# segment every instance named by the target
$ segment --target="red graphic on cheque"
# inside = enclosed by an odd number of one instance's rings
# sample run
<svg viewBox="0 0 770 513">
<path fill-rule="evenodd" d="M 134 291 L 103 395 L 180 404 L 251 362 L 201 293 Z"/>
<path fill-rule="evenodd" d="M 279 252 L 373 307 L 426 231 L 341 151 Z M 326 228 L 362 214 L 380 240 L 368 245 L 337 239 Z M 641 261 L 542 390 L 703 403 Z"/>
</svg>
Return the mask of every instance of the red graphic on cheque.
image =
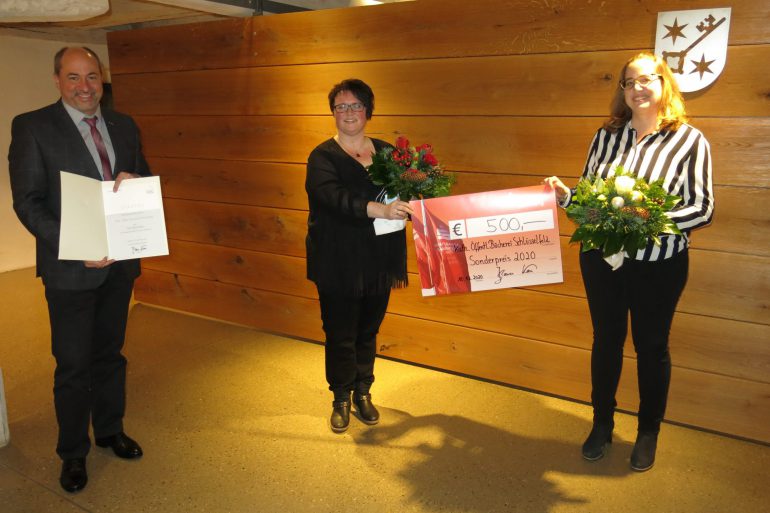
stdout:
<svg viewBox="0 0 770 513">
<path fill-rule="evenodd" d="M 555 197 L 553 191 L 542 186 L 520 188 L 411 201 L 413 211 L 412 224 L 423 296 L 470 292 L 562 282 L 563 277 Z"/>
</svg>

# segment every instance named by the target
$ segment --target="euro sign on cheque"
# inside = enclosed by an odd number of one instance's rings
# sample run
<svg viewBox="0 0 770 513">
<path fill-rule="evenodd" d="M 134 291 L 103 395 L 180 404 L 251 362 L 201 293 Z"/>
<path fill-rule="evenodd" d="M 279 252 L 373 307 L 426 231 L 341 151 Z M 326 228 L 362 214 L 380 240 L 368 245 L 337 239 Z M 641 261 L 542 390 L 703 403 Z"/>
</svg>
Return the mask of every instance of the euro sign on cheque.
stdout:
<svg viewBox="0 0 770 513">
<path fill-rule="evenodd" d="M 541 186 L 519 188 L 411 201 L 413 233 L 423 296 L 471 292 L 564 282 L 554 190 Z"/>
</svg>

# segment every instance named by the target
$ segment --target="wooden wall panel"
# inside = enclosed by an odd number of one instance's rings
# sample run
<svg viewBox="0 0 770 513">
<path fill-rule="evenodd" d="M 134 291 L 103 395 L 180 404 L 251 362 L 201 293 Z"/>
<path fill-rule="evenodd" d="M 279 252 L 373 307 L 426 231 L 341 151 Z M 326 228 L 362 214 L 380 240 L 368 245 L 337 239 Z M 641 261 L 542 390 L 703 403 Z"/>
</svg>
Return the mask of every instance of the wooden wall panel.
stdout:
<svg viewBox="0 0 770 513">
<path fill-rule="evenodd" d="M 425 0 L 358 9 L 332 10 L 109 34 L 115 104 L 137 118 L 152 169 L 162 177 L 171 255 L 147 260 L 135 293 L 139 300 L 313 340 L 322 340 L 315 287 L 305 279 L 304 240 L 306 230 L 305 161 L 312 147 L 335 133 L 325 91 L 342 78 L 358 75 L 374 86 L 378 105 L 367 132 L 388 141 L 403 133 L 416 143 L 431 142 L 445 167 L 459 174 L 456 194 L 531 185 L 554 173 L 573 183 L 581 172 L 590 139 L 603 121 L 619 67 L 628 56 L 652 46 L 657 11 L 722 6 L 721 2 L 682 0 L 626 2 L 495 0 Z M 757 64 L 770 60 L 769 3 L 749 0 L 733 7 L 727 67 L 712 88 L 686 97 L 693 123 L 711 142 L 717 205 L 713 225 L 693 234 L 689 283 L 680 302 L 671 333 L 674 372 L 668 419 L 770 442 L 770 312 L 770 219 L 764 206 L 770 199 L 770 70 Z M 421 298 L 416 287 L 395 291 L 382 331 L 379 354 L 587 401 L 591 331 L 578 263 L 578 248 L 567 241 L 574 227 L 559 213 L 565 283 L 451 297 Z M 633 348 L 629 339 L 619 397 L 621 407 L 634 412 L 637 400 Z M 409 270 L 415 273 L 414 254 L 409 249 Z"/>
<path fill-rule="evenodd" d="M 289 164 L 265 162 L 186 159 L 149 157 L 148 161 L 154 173 L 160 175 L 164 198 L 194 198 L 199 201 L 203 201 L 307 210 L 308 204 L 304 188 L 305 172 L 305 164 Z"/>
<path fill-rule="evenodd" d="M 704 293 L 702 303 L 683 298 L 680 313 L 676 318 L 672 330 L 672 349 L 678 366 L 720 374 L 731 375 L 763 382 L 770 381 L 770 347 L 765 340 L 770 340 L 770 326 L 751 322 L 736 322 L 722 306 L 730 304 L 730 290 L 721 298 L 716 290 L 713 298 Z M 171 256 L 145 259 L 143 268 L 170 273 L 312 299 L 317 298 L 315 286 L 305 278 L 305 258 L 242 249 L 171 240 L 170 244 Z M 590 333 L 582 332 L 581 337 L 549 339 L 545 333 L 538 336 L 539 340 L 564 344 L 584 349 L 590 348 Z M 572 283 L 546 286 L 556 294 L 564 294 L 566 288 L 578 290 L 574 297 L 583 297 L 582 284 L 574 277 Z M 511 295 L 492 297 L 503 309 L 510 302 L 519 300 L 513 291 Z M 413 307 L 408 305 L 395 307 L 401 301 L 400 296 L 394 296 L 390 311 L 403 313 Z M 577 258 L 566 258 L 565 263 L 565 274 L 576 268 Z M 699 262 L 713 253 L 694 251 L 693 262 Z M 513 323 L 499 325 L 500 332 L 514 335 Z M 707 315 L 687 314 L 689 308 L 707 310 Z M 691 281 L 685 295 L 691 295 L 700 285 Z M 430 310 L 432 298 L 420 300 L 426 310 Z M 630 338 L 625 350 L 628 356 L 634 356 Z M 544 290 L 545 286 L 528 288 L 529 291 Z M 722 342 L 723 338 L 732 340 L 728 348 Z M 410 278 L 414 284 L 419 279 L 413 272 Z M 739 303 L 741 298 L 733 298 L 733 303 Z M 564 312 L 559 310 L 559 316 L 562 321 Z M 695 276 L 703 275 L 694 269 Z M 584 319 L 575 319 L 576 324 Z"/>
<path fill-rule="evenodd" d="M 166 198 L 165 204 L 167 228 L 174 238 L 180 240 L 262 251 L 300 257 L 305 256 L 306 211 L 205 202 Z M 726 242 L 717 244 L 709 251 L 693 251 L 690 285 L 686 290 L 678 310 L 754 322 L 766 322 L 768 317 L 767 294 L 770 289 L 770 258 L 724 252 L 733 245 Z M 565 276 L 572 278 L 570 288 L 566 289 L 558 285 L 543 286 L 539 290 L 584 296 L 575 279 L 579 276 L 576 246 L 569 246 L 563 239 L 562 248 Z M 410 267 L 414 271 L 414 254 L 409 247 Z M 741 268 L 744 272 L 734 276 L 729 269 Z M 714 228 L 709 228 L 696 232 L 696 237 Z M 572 224 L 560 218 L 561 225 Z M 731 237 L 728 231 L 724 239 Z M 764 233 L 759 228 L 756 233 Z M 572 228 L 566 228 L 568 234 Z"/>
<path fill-rule="evenodd" d="M 563 116 L 606 116 L 608 100 L 616 89 L 620 65 L 638 52 L 625 50 L 574 54 L 544 54 L 403 61 L 334 63 L 303 66 L 280 66 L 123 75 L 114 76 L 113 85 L 129 92 L 120 98 L 118 107 L 141 115 L 325 115 L 330 112 L 326 97 L 329 87 L 342 77 L 355 76 L 364 80 L 376 91 L 411 91 L 408 95 L 377 95 L 376 115 L 486 115 L 549 116 L 556 112 Z M 766 86 L 770 81 L 770 67 L 755 67 L 756 62 L 770 62 L 770 45 L 733 48 L 727 57 L 736 70 L 731 81 L 717 81 L 708 95 L 694 96 L 687 106 L 689 115 L 722 117 L 727 112 L 734 116 L 770 116 Z M 206 100 L 221 93 L 224 83 L 229 92 L 221 102 L 214 103 Z M 582 70 L 579 74 L 564 73 L 569 68 Z M 437 78 L 430 80 L 414 80 L 423 75 Z"/>
<path fill-rule="evenodd" d="M 590 0 L 554 3 L 547 1 L 518 0 L 502 2 L 498 0 L 422 0 L 416 3 L 407 2 L 402 5 L 383 5 L 359 9 L 330 10 L 200 24 L 146 29 L 139 38 L 125 30 L 109 33 L 111 75 L 149 71 L 188 70 L 329 62 L 357 62 L 493 55 L 582 52 L 612 49 L 644 49 L 653 47 L 657 13 L 661 11 L 725 7 L 720 0 L 647 0 L 642 4 L 635 2 L 596 3 Z M 767 20 L 770 16 L 770 5 L 762 0 L 744 0 L 732 6 L 731 45 L 768 44 Z"/>
<path fill-rule="evenodd" d="M 136 282 L 135 291 L 142 301 L 221 320 L 258 327 L 268 331 L 287 334 L 318 341 L 323 339 L 319 312 L 318 301 L 284 294 L 268 292 L 239 285 L 228 284 L 169 273 L 165 273 L 149 270 L 143 270 L 142 279 Z"/>
<path fill-rule="evenodd" d="M 367 127 L 372 136 L 392 141 L 399 135 L 405 134 L 415 143 L 430 142 L 448 170 L 520 175 L 577 177 L 581 174 L 591 139 L 604 118 L 516 117 L 443 117 L 375 116 Z M 329 116 L 138 116 L 147 156 L 226 160 L 245 160 L 304 164 L 310 151 L 320 142 L 334 134 L 333 118 Z M 770 187 L 770 176 L 764 159 L 770 152 L 770 117 L 757 118 L 700 118 L 693 122 L 710 140 L 714 165 L 715 184 L 761 187 Z"/>
<path fill-rule="evenodd" d="M 303 257 L 305 253 L 304 239 L 307 228 L 307 213 L 293 210 L 210 203 L 168 198 L 164 202 L 167 229 L 170 237 L 182 240 L 212 243 L 224 246 L 254 249 Z"/>
<path fill-rule="evenodd" d="M 318 299 L 315 285 L 306 278 L 306 258 L 262 252 L 241 248 L 225 247 L 186 241 L 169 240 L 170 255 L 143 260 L 143 269 L 176 274 L 234 285 L 293 295 L 311 299 Z"/>
<path fill-rule="evenodd" d="M 273 244 L 279 244 L 293 255 L 304 255 L 304 237 L 307 230 L 307 214 L 303 211 L 281 209 L 275 210 L 249 207 L 237 204 L 205 203 L 169 199 L 166 209 L 166 219 L 170 230 L 183 240 L 204 241 L 236 246 L 240 244 L 250 247 L 261 244 L 269 239 Z M 721 221 L 713 226 L 695 231 L 692 236 L 693 248 L 727 251 L 762 256 L 770 256 L 770 230 L 766 229 L 769 220 L 767 210 L 742 208 L 751 198 L 770 199 L 770 191 L 763 189 L 728 190 L 722 195 L 717 188 L 717 197 L 723 196 L 733 202 L 734 210 L 723 207 Z M 562 212 L 559 216 L 559 226 L 562 235 L 570 235 L 574 230 L 574 226 Z M 734 213 L 745 217 L 734 219 L 728 217 Z M 281 237 L 271 231 L 275 229 L 281 231 Z M 244 241 L 238 243 L 238 237 L 245 237 Z M 504 180 L 505 188 L 511 187 Z M 758 201 L 751 204 L 763 204 Z"/>
</svg>

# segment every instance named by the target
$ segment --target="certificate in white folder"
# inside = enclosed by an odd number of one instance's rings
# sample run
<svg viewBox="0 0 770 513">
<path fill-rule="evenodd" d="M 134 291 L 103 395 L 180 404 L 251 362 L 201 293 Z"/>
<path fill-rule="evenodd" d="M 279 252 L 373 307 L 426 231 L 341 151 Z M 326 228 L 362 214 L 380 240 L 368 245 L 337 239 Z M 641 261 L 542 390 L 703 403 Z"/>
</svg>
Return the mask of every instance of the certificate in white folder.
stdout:
<svg viewBox="0 0 770 513">
<path fill-rule="evenodd" d="M 61 223 L 59 249 L 59 260 L 86 260 L 95 261 L 104 258 L 119 260 L 165 255 L 169 255 L 159 176 L 154 176 L 122 180 L 118 191 L 113 193 L 114 181 L 101 181 L 67 172 L 61 171 Z"/>
</svg>

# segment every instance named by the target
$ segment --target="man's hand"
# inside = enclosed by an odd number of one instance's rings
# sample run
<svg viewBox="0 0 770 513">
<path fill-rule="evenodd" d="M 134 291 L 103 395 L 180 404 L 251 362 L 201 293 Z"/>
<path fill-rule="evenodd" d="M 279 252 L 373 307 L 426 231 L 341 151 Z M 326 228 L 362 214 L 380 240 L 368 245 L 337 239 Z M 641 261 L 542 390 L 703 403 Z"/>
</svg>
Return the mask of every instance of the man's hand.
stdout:
<svg viewBox="0 0 770 513">
<path fill-rule="evenodd" d="M 94 268 L 101 269 L 110 265 L 115 262 L 115 260 L 111 260 L 106 257 L 98 261 L 84 261 L 84 265 L 88 268 Z"/>
<path fill-rule="evenodd" d="M 115 179 L 114 187 L 113 188 L 113 192 L 117 192 L 119 188 L 120 184 L 123 180 L 128 179 L 139 178 L 140 175 L 124 171 L 118 173 Z"/>
</svg>

